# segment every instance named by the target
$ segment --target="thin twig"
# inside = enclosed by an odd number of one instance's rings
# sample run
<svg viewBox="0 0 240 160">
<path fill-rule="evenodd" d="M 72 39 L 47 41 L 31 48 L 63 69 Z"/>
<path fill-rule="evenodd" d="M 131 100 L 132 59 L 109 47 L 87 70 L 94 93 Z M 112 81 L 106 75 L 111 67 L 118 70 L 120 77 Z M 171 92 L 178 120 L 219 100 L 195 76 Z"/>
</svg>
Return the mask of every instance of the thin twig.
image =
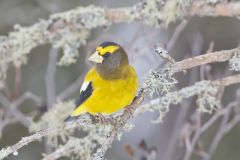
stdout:
<svg viewBox="0 0 240 160">
<path fill-rule="evenodd" d="M 229 118 L 230 110 L 227 110 L 229 111 L 225 114 L 224 114 L 219 128 L 215 135 L 209 150 L 207 153 L 209 154 L 201 159 L 205 160 L 210 160 L 210 159 L 212 156 L 214 152 L 222 138 L 224 134 L 225 126 L 226 125 Z"/>
<path fill-rule="evenodd" d="M 81 119 L 78 119 L 78 121 L 75 121 L 71 123 L 67 123 L 62 125 L 55 128 L 50 128 L 44 129 L 24 138 L 14 145 L 1 150 L 0 151 L 0 159 L 2 159 L 6 157 L 12 153 L 15 152 L 24 146 L 27 145 L 32 142 L 40 139 L 45 136 L 49 135 L 53 135 L 58 133 L 59 131 L 64 130 L 69 130 L 78 127 L 82 125 L 86 125 L 91 124 L 91 121 L 82 122 Z M 125 111 L 124 114 L 120 115 L 120 120 L 115 123 L 116 127 L 113 131 L 110 138 L 109 145 L 110 145 L 115 138 L 119 129 L 125 124 L 121 122 L 123 122 L 127 121 L 131 116 L 129 113 Z M 134 109 L 138 106 L 137 105 L 143 101 L 143 96 L 141 95 L 133 102 L 132 106 Z M 110 123 L 112 123 L 112 119 L 109 119 L 105 121 Z"/>
<path fill-rule="evenodd" d="M 17 119 L 22 124 L 26 127 L 28 128 L 30 124 L 30 122 L 28 118 L 20 111 L 16 108 L 19 107 L 13 104 L 15 103 L 11 103 L 5 96 L 0 93 L 0 102 L 5 109 L 15 117 L 15 119 Z"/>
<path fill-rule="evenodd" d="M 27 145 L 32 142 L 40 139 L 45 136 L 49 135 L 53 135 L 58 133 L 59 131 L 64 130 L 68 130 L 76 127 L 81 125 L 83 122 L 79 121 L 76 121 L 72 123 L 68 123 L 68 125 L 64 125 L 54 128 L 50 128 L 39 131 L 34 134 L 31 135 L 23 138 L 17 143 L 15 145 L 7 147 L 4 151 L 2 149 L 0 152 L 0 159 L 2 159 L 26 145 Z M 85 125 L 89 122 L 84 122 L 84 125 Z"/>
<path fill-rule="evenodd" d="M 26 31 L 30 35 L 34 35 L 37 33 L 39 36 L 37 41 L 34 36 L 29 36 L 24 39 L 23 45 L 19 45 L 14 38 L 7 37 L 6 41 L 0 42 L 0 53 L 7 56 L 6 58 L 1 60 L 0 64 L 4 64 L 7 62 L 12 62 L 16 59 L 15 55 L 11 53 L 12 50 L 16 50 L 21 49 L 19 46 L 23 47 L 22 50 L 26 48 L 30 51 L 32 49 L 40 45 L 48 43 L 52 43 L 55 37 L 59 36 L 59 32 L 64 28 L 72 28 L 73 25 L 80 27 L 77 29 L 91 29 L 116 23 L 134 21 L 147 21 L 146 17 L 141 14 L 132 15 L 131 10 L 133 14 L 136 12 L 140 14 L 145 7 L 140 8 L 136 11 L 136 6 L 141 5 L 145 2 L 139 2 L 131 7 L 108 9 L 103 8 L 95 6 L 95 7 L 90 6 L 88 9 L 91 11 L 81 12 L 82 8 L 71 10 L 66 12 L 60 13 L 53 15 L 46 21 L 42 20 L 39 22 L 31 26 L 22 28 L 21 31 L 16 31 L 14 37 L 18 37 L 22 37 L 22 30 Z M 239 17 L 240 2 L 219 3 L 216 5 L 207 1 L 194 1 L 185 7 L 187 8 L 183 8 L 183 15 L 178 17 L 182 19 L 189 18 L 189 16 L 220 16 Z M 93 23 L 91 26 L 91 22 L 87 21 L 90 13 L 94 20 L 96 19 L 102 19 L 98 24 Z M 159 10 L 159 14 L 162 14 L 164 7 Z M 70 21 L 66 15 L 72 15 L 72 16 Z M 74 12 L 79 12 L 79 14 L 69 14 Z M 17 41 L 21 41 L 23 38 L 18 38 Z M 24 44 L 32 44 L 31 46 Z M 19 56 L 23 56 L 20 53 Z M 9 52 L 12 54 L 8 54 Z"/>
<path fill-rule="evenodd" d="M 171 38 L 168 42 L 166 46 L 166 49 L 169 51 L 172 49 L 178 39 L 178 38 L 183 30 L 187 25 L 188 21 L 186 20 L 184 20 L 179 24 L 178 25 L 175 29 L 172 36 L 171 37 Z"/>
<path fill-rule="evenodd" d="M 55 101 L 56 99 L 56 90 L 55 77 L 57 68 L 57 64 L 58 56 L 59 49 L 52 47 L 49 52 L 49 59 L 46 73 L 45 78 L 46 90 L 47 106 L 49 109 Z"/>
<path fill-rule="evenodd" d="M 225 134 L 227 133 L 234 127 L 239 123 L 240 119 L 240 115 L 239 113 L 236 115 L 235 116 L 232 120 L 228 122 L 228 121 L 230 114 L 230 113 L 224 116 L 221 124 L 211 144 L 208 152 L 208 156 L 203 158 L 203 160 L 210 160 L 218 146 L 218 145 L 222 139 Z M 235 108 L 239 108 L 240 105 L 238 101 L 236 101 L 235 106 Z"/>
<path fill-rule="evenodd" d="M 42 105 L 42 99 L 38 96 L 34 94 L 31 92 L 28 91 L 24 93 L 16 100 L 14 101 L 13 102 L 15 106 L 19 106 L 28 99 L 33 101 L 38 107 Z"/>
<path fill-rule="evenodd" d="M 176 146 L 176 142 L 179 136 L 182 126 L 183 123 L 188 113 L 188 111 L 191 106 L 193 99 L 192 97 L 187 100 L 183 101 L 180 105 L 180 112 L 179 112 L 177 117 L 175 123 L 171 137 L 169 139 L 168 145 L 165 153 L 163 157 L 164 160 L 171 160 Z M 194 57 L 199 55 L 203 45 L 202 40 L 202 38 L 197 38 L 196 36 L 193 42 L 195 47 L 196 48 L 192 48 L 192 56 Z M 190 71 L 189 84 L 192 84 L 199 80 L 198 72 L 196 70 L 192 70 Z M 180 27 L 176 30 L 179 30 L 174 32 L 179 35 L 181 31 L 182 30 L 183 30 L 187 23 L 188 22 L 181 22 L 184 24 L 177 26 Z"/>
<path fill-rule="evenodd" d="M 75 122 L 74 125 L 65 125 L 55 128 L 49 128 L 45 129 L 25 138 L 16 144 L 11 147 L 7 147 L 6 149 L 2 149 L 0 152 L 0 159 L 2 159 L 21 148 L 22 147 L 32 142 L 33 141 L 37 140 L 42 137 L 53 133 L 57 133 L 59 130 L 59 128 L 69 129 L 71 128 L 75 128 L 78 126 Z M 211 61 L 207 61 L 205 60 L 209 58 L 207 57 L 214 57 L 217 62 L 220 59 L 215 57 L 218 56 L 222 60 L 227 60 L 231 58 L 233 50 L 229 50 L 231 51 L 226 51 L 210 53 L 205 55 L 205 59 L 199 58 L 200 56 L 194 58 L 190 58 L 190 60 L 184 60 L 179 62 L 175 62 L 179 65 L 176 65 L 182 69 L 183 70 L 176 69 L 175 72 L 180 71 L 203 64 L 204 63 L 199 62 L 199 61 L 203 61 L 205 63 L 210 62 L 214 62 L 212 58 Z M 226 86 L 240 82 L 240 74 L 238 75 L 237 75 L 226 77 L 220 80 L 216 80 L 212 82 L 213 85 L 217 85 Z M 120 126 L 115 129 L 117 130 L 114 129 L 109 140 L 110 144 L 115 139 L 117 132 L 121 129 L 122 125 L 126 123 L 126 121 L 133 115 L 129 115 L 129 113 L 125 112 L 123 113 L 125 114 L 120 115 L 121 117 L 119 122 L 114 124 L 114 126 Z M 134 101 L 138 103 L 137 104 L 133 103 L 133 111 L 135 110 L 137 105 L 142 102 L 143 97 L 141 95 L 140 98 L 139 98 Z M 221 53 L 225 53 L 229 56 L 226 56 L 218 55 Z M 196 59 L 200 60 L 195 64 L 191 61 L 196 61 Z M 179 66 L 181 63 L 184 67 Z M 185 62 L 189 64 L 185 64 L 182 62 Z M 110 122 L 113 120 L 111 119 L 108 121 Z"/>
<path fill-rule="evenodd" d="M 179 72 L 182 71 L 202 65 L 210 63 L 220 62 L 224 62 L 227 61 L 232 58 L 235 53 L 239 53 L 240 52 L 240 48 L 234 48 L 236 49 L 228 50 L 224 50 L 210 53 L 198 56 L 193 58 L 189 58 L 176 63 L 175 72 Z"/>
<path fill-rule="evenodd" d="M 22 79 L 21 67 L 19 66 L 15 66 L 15 77 L 14 92 L 14 97 L 18 97 L 20 92 L 21 79 Z"/>
<path fill-rule="evenodd" d="M 202 134 L 203 133 L 213 125 L 219 118 L 220 117 L 223 115 L 228 114 L 229 111 L 236 106 L 237 103 L 235 102 L 230 103 L 228 106 L 227 106 L 221 110 L 220 110 L 213 115 L 200 129 L 196 132 L 192 139 L 191 144 L 190 150 L 187 151 L 183 159 L 185 160 L 189 160 L 191 156 L 193 149 L 194 151 L 195 146 L 199 139 Z"/>
<path fill-rule="evenodd" d="M 60 126 L 55 128 L 48 128 L 35 133 L 32 135 L 24 138 L 16 144 L 10 147 L 5 148 L 7 149 L 2 149 L 0 152 L 0 159 L 2 159 L 12 153 L 16 151 L 26 145 L 47 135 L 54 134 L 56 134 L 59 130 L 68 129 L 72 129 L 77 127 L 80 125 L 76 122 L 70 124 Z M 115 118 L 117 119 L 121 119 L 115 123 L 114 122 L 115 130 L 114 128 L 111 135 L 109 138 L 109 145 L 111 144 L 114 139 L 115 139 L 118 132 L 126 122 L 132 115 L 128 114 L 130 113 L 126 111 L 121 115 L 120 114 L 120 118 Z M 143 100 L 143 95 L 140 95 L 132 104 L 133 112 L 137 107 Z M 232 81 L 232 83 L 228 83 L 224 84 L 225 83 L 220 83 L 221 85 L 226 86 L 231 84 L 238 83 L 240 82 L 240 75 L 236 75 L 238 76 L 232 76 L 231 79 L 235 79 L 234 78 L 238 79 L 238 81 Z M 112 124 L 112 120 L 111 118 L 105 122 Z M 211 83 L 216 84 L 220 84 L 217 82 L 221 80 L 217 80 Z M 86 125 L 88 124 L 83 124 Z"/>
</svg>

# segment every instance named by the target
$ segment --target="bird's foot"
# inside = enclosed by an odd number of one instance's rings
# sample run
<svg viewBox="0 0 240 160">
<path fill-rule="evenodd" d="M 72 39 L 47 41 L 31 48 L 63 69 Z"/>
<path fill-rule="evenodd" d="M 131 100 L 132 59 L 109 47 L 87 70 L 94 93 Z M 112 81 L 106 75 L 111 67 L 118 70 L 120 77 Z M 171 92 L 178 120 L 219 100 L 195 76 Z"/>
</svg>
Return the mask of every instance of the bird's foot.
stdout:
<svg viewBox="0 0 240 160">
<path fill-rule="evenodd" d="M 100 113 L 99 113 L 95 116 L 96 118 L 96 120 L 100 123 L 105 125 L 108 124 L 109 120 L 109 119 Z"/>
<path fill-rule="evenodd" d="M 133 117 L 133 114 L 134 110 L 130 104 L 129 106 L 125 107 L 124 113 L 125 111 L 127 113 L 129 117 Z"/>
</svg>

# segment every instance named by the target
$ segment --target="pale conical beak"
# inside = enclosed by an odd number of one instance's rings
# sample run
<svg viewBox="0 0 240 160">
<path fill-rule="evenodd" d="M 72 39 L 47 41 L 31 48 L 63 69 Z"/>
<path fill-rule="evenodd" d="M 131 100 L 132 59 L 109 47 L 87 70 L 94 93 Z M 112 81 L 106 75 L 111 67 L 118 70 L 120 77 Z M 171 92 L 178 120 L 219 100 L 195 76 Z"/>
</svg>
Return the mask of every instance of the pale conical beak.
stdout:
<svg viewBox="0 0 240 160">
<path fill-rule="evenodd" d="M 89 62 L 90 61 L 97 63 L 102 63 L 103 61 L 103 57 L 99 55 L 98 51 L 94 52 L 89 58 Z"/>
</svg>

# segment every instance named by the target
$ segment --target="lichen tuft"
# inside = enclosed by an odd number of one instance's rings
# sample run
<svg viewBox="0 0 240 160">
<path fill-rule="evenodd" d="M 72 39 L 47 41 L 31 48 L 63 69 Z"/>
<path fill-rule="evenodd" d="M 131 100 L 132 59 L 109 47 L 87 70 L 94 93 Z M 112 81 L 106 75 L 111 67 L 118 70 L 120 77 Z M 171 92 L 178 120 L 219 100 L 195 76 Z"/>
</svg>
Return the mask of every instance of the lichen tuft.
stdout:
<svg viewBox="0 0 240 160">
<path fill-rule="evenodd" d="M 147 97 L 153 97 L 153 96 L 155 93 L 160 94 L 164 94 L 168 93 L 171 89 L 177 82 L 177 80 L 173 77 L 173 73 L 171 67 L 169 66 L 165 66 L 164 68 L 159 70 L 159 71 L 150 70 L 146 77 L 145 75 L 144 81 L 142 85 L 142 89 L 144 90 L 144 95 Z"/>
<path fill-rule="evenodd" d="M 240 53 L 235 53 L 233 57 L 229 60 L 230 68 L 232 70 L 236 71 L 240 71 Z"/>
<path fill-rule="evenodd" d="M 47 112 L 43 115 L 39 121 L 35 122 L 33 121 L 29 128 L 30 132 L 34 132 L 47 128 L 54 128 L 54 127 L 62 125 L 63 122 L 66 117 L 72 113 L 70 112 L 74 109 L 75 105 L 73 100 L 63 102 L 59 101 Z M 66 141 L 68 137 L 72 131 L 61 130 L 63 131 L 58 135 L 49 135 L 48 138 L 48 144 L 50 144 L 52 146 L 57 147 L 59 144 L 59 137 L 62 142 L 66 142 Z"/>
<path fill-rule="evenodd" d="M 167 26 L 169 23 L 174 22 L 178 19 L 184 17 L 186 11 L 184 10 L 186 9 L 188 5 L 190 5 L 193 0 L 168 0 L 170 1 L 162 0 L 148 0 L 137 4 L 131 10 L 132 19 L 139 19 L 143 21 L 146 24 L 156 27 L 158 27 L 162 25 Z"/>
</svg>

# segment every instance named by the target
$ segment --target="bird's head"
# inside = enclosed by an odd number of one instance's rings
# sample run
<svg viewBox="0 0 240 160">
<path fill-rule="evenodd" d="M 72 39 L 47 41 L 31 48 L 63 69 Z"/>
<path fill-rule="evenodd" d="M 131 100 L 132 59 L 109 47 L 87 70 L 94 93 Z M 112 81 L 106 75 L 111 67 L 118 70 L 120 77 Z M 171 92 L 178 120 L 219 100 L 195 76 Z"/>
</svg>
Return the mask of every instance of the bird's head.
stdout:
<svg viewBox="0 0 240 160">
<path fill-rule="evenodd" d="M 123 68 L 124 65 L 128 65 L 128 58 L 126 53 L 122 47 L 118 44 L 113 42 L 104 42 L 97 47 L 95 51 L 89 58 L 89 60 L 95 63 L 99 72 L 114 72 L 122 68 Z"/>
</svg>

